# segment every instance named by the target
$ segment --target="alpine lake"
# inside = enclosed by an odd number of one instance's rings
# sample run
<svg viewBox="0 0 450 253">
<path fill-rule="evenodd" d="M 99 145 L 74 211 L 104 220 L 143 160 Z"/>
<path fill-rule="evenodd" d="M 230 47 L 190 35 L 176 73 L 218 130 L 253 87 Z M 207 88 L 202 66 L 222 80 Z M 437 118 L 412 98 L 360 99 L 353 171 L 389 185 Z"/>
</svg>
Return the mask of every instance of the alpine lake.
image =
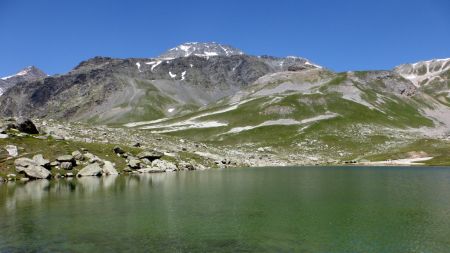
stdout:
<svg viewBox="0 0 450 253">
<path fill-rule="evenodd" d="M 247 168 L 135 175 L 127 175 L 34 181 L 0 184 L 0 252 L 365 252 L 450 252 L 450 167 L 368 167 L 346 166 L 342 167 L 281 167 Z"/>
</svg>

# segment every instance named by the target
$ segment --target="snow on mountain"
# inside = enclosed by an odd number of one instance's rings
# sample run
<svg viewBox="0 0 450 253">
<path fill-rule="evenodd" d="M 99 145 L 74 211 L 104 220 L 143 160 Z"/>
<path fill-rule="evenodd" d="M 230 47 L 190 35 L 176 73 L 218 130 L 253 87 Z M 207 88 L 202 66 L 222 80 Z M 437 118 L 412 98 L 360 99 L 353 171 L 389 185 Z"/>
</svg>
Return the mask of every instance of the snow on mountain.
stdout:
<svg viewBox="0 0 450 253">
<path fill-rule="evenodd" d="M 176 58 L 192 56 L 193 55 L 201 57 L 224 56 L 241 55 L 245 53 L 240 50 L 227 45 L 223 45 L 215 42 L 208 42 L 204 43 L 196 42 L 189 42 L 180 45 L 169 50 L 158 57 L 159 58 Z"/>
<path fill-rule="evenodd" d="M 434 80 L 444 80 L 440 75 L 446 71 L 450 70 L 450 57 L 445 59 L 436 59 L 409 64 L 405 64 L 398 66 L 394 69 L 398 74 L 411 81 L 414 85 L 418 87 L 420 86 L 424 86 L 428 84 Z"/>
</svg>

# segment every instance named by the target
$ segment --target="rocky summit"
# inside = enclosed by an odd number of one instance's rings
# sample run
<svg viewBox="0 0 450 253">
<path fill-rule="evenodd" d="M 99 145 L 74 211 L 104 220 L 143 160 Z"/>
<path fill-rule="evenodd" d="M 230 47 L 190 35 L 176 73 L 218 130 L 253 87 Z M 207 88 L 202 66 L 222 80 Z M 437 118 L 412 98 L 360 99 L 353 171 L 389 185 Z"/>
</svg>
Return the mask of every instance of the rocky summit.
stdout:
<svg viewBox="0 0 450 253">
<path fill-rule="evenodd" d="M 40 154 L 57 168 L 79 176 L 125 173 L 143 173 L 210 168 L 214 167 L 354 163 L 365 164 L 450 164 L 448 149 L 450 145 L 450 59 L 437 59 L 401 65 L 391 70 L 336 72 L 302 57 L 291 56 L 283 57 L 246 55 L 242 50 L 217 43 L 190 42 L 179 45 L 154 58 L 126 58 L 95 57 L 82 62 L 69 72 L 61 75 L 48 76 L 34 67 L 29 67 L 13 76 L 1 78 L 0 115 L 2 119 L 0 129 L 0 166 L 4 166 L 2 178 L 14 173 L 14 157 L 33 159 L 31 154 Z M 46 176 L 42 166 L 32 164 L 34 178 Z M 11 146 L 16 147 L 18 155 L 11 155 Z M 65 174 L 51 169 L 52 176 Z M 19 166 L 21 175 L 27 166 Z M 94 148 L 97 152 L 83 151 Z"/>
</svg>

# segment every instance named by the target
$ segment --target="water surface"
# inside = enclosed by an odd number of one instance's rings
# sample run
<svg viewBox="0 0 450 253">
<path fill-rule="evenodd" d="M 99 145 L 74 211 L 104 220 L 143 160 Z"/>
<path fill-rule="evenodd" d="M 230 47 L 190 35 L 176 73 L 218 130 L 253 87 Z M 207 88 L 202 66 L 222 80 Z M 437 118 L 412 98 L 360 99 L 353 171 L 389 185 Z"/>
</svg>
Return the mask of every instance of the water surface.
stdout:
<svg viewBox="0 0 450 253">
<path fill-rule="evenodd" d="M 116 251 L 137 252 L 382 252 L 450 252 L 450 169 L 422 167 L 411 168 L 317 167 L 291 167 L 287 168 L 261 168 L 217 170 L 143 175 L 139 176 L 114 176 L 53 181 L 39 180 L 25 184 L 11 183 L 0 185 L 0 252 L 112 252 Z"/>
</svg>

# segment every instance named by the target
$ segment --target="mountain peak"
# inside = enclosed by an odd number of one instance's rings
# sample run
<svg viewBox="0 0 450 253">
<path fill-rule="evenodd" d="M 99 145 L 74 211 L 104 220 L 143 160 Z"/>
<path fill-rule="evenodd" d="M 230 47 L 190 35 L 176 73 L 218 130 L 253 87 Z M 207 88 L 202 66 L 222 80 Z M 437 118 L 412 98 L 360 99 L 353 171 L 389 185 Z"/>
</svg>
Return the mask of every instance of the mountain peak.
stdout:
<svg viewBox="0 0 450 253">
<path fill-rule="evenodd" d="M 34 66 L 29 66 L 21 70 L 15 74 L 10 76 L 2 77 L 1 79 L 6 81 L 7 80 L 14 78 L 33 79 L 48 76 L 43 71 L 38 68 Z"/>
<path fill-rule="evenodd" d="M 241 55 L 245 53 L 236 48 L 227 45 L 223 45 L 215 42 L 187 42 L 170 49 L 157 58 L 176 58 L 192 56 L 193 55 L 202 57 L 221 56 Z"/>
</svg>

